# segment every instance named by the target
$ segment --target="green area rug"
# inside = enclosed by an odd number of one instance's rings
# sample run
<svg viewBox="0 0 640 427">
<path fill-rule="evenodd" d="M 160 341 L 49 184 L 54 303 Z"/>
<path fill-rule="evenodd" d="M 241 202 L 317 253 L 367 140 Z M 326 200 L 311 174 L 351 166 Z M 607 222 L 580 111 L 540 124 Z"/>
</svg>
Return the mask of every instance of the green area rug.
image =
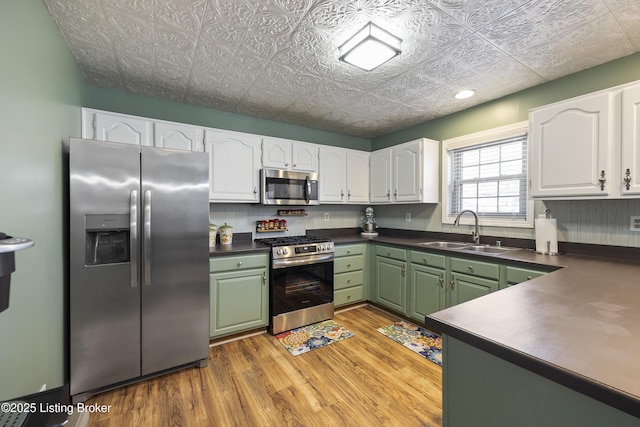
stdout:
<svg viewBox="0 0 640 427">
<path fill-rule="evenodd" d="M 424 357 L 428 360 L 442 367 L 442 338 L 438 335 L 426 329 L 420 327 L 408 322 L 402 321 L 397 321 L 390 325 L 377 329 L 377 331 Z"/>
<path fill-rule="evenodd" d="M 348 338 L 352 337 L 354 334 L 332 320 L 328 320 L 281 333 L 275 336 L 284 347 L 288 350 L 291 355 L 296 356 Z"/>
</svg>

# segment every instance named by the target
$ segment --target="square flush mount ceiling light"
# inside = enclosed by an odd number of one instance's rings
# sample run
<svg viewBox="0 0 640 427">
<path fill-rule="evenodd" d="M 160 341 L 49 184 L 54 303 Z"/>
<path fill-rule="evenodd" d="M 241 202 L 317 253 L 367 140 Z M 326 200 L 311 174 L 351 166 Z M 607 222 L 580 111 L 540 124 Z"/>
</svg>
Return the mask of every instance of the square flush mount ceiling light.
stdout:
<svg viewBox="0 0 640 427">
<path fill-rule="evenodd" d="M 370 21 L 367 25 L 339 47 L 339 60 L 346 62 L 367 71 L 371 71 L 401 53 L 400 47 L 401 43 L 401 39 L 384 30 L 371 22 Z"/>
</svg>

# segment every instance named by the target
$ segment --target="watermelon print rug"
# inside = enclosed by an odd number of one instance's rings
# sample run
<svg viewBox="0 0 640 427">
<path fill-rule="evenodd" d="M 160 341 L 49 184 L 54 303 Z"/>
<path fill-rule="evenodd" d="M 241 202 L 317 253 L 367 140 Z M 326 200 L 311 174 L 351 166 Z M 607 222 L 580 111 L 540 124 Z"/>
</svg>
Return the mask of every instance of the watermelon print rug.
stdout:
<svg viewBox="0 0 640 427">
<path fill-rule="evenodd" d="M 442 338 L 438 335 L 428 330 L 405 321 L 397 321 L 390 325 L 377 329 L 377 331 L 424 357 L 428 360 L 442 367 Z"/>
<path fill-rule="evenodd" d="M 329 320 L 298 328 L 281 333 L 275 336 L 284 347 L 288 350 L 291 355 L 296 356 L 331 344 L 352 337 L 354 334 L 332 320 Z"/>
</svg>

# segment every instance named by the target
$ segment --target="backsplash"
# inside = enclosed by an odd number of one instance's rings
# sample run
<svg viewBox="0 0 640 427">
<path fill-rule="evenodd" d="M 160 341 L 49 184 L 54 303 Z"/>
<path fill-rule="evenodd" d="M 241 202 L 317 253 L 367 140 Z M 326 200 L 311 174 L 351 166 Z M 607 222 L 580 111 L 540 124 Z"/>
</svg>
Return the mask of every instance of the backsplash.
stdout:
<svg viewBox="0 0 640 427">
<path fill-rule="evenodd" d="M 630 232 L 630 216 L 640 216 L 640 198 L 627 200 L 535 201 L 535 215 L 543 213 L 547 208 L 551 210 L 551 216 L 558 221 L 558 241 L 569 242 L 634 247 L 640 247 L 640 232 Z M 439 204 L 408 204 L 406 205 L 372 205 L 376 222 L 380 227 L 413 230 L 467 234 L 471 232 L 471 227 L 463 225 L 459 227 L 441 223 L 441 208 Z M 261 233 L 259 237 L 267 237 L 275 235 L 302 235 L 309 229 L 360 227 L 362 214 L 367 205 L 323 205 L 304 207 L 308 215 L 281 217 L 287 220 L 288 232 Z M 234 232 L 253 232 L 255 237 L 255 221 L 277 217 L 277 211 L 286 207 L 240 204 L 217 204 L 210 204 L 210 216 L 215 224 L 219 226 L 226 222 L 234 227 Z M 480 235 L 531 239 L 535 239 L 534 228 L 480 227 Z M 406 213 L 411 213 L 411 221 L 405 221 Z M 326 212 L 329 219 L 325 221 Z"/>
</svg>

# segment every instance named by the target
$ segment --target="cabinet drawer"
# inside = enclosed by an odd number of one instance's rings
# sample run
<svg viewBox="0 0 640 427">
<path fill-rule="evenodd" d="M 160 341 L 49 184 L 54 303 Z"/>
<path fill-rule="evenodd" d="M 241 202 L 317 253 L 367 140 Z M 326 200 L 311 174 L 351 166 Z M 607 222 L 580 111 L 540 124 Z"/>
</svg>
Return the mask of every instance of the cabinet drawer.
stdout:
<svg viewBox="0 0 640 427">
<path fill-rule="evenodd" d="M 361 301 L 363 298 L 363 286 L 356 286 L 348 288 L 334 291 L 334 305 L 338 306 L 351 303 Z"/>
<path fill-rule="evenodd" d="M 351 257 L 346 257 L 334 259 L 334 273 L 341 273 L 350 271 L 361 270 L 364 268 L 364 256 L 353 256 Z"/>
<path fill-rule="evenodd" d="M 225 256 L 221 257 L 210 258 L 210 272 L 228 271 L 255 268 L 266 268 L 269 263 L 267 254 L 256 254 L 252 255 Z"/>
<path fill-rule="evenodd" d="M 376 255 L 389 258 L 405 261 L 407 260 L 406 250 L 387 246 L 382 246 L 378 245 L 376 248 Z"/>
<path fill-rule="evenodd" d="M 522 268 L 507 266 L 506 269 L 506 279 L 507 283 L 515 284 L 524 282 L 526 281 L 540 276 L 546 274 L 545 272 L 534 270 Z"/>
<path fill-rule="evenodd" d="M 417 264 L 438 268 L 445 269 L 445 256 L 425 252 L 411 251 L 410 258 L 411 256 L 411 262 Z"/>
<path fill-rule="evenodd" d="M 353 286 L 359 285 L 363 285 L 364 281 L 364 274 L 362 270 L 357 271 L 349 272 L 344 273 L 334 274 L 334 289 L 341 289 Z"/>
<path fill-rule="evenodd" d="M 475 276 L 484 277 L 492 279 L 499 279 L 499 265 L 480 261 L 458 258 L 451 258 L 451 271 L 457 272 Z"/>
<path fill-rule="evenodd" d="M 357 255 L 362 255 L 364 252 L 364 244 L 356 244 L 354 245 L 346 245 L 336 246 L 334 255 L 336 258 L 344 256 Z"/>
</svg>

